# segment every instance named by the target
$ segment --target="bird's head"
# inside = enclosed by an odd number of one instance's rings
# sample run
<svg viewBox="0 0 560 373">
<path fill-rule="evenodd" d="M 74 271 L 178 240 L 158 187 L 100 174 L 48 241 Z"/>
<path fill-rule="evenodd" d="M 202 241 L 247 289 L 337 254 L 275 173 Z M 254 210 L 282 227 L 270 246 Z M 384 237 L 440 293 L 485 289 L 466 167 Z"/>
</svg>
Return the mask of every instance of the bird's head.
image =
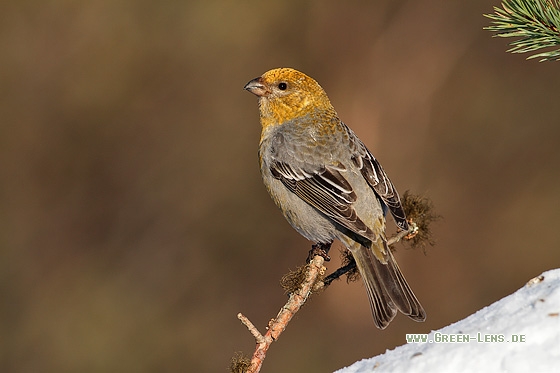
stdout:
<svg viewBox="0 0 560 373">
<path fill-rule="evenodd" d="M 320 85 L 312 78 L 299 71 L 289 68 L 279 68 L 268 71 L 261 76 L 252 80 L 245 85 L 244 89 L 256 95 L 259 99 L 259 106 L 262 126 L 278 125 L 290 120 L 310 114 L 318 111 L 323 113 L 327 112 L 331 112 L 336 115 L 326 93 Z"/>
</svg>

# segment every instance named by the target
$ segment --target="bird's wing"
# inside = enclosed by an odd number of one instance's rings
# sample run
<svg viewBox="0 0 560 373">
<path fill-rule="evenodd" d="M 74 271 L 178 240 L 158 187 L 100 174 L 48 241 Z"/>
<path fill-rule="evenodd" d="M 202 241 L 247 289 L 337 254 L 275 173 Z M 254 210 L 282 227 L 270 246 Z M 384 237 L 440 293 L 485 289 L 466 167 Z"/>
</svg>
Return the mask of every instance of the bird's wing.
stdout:
<svg viewBox="0 0 560 373">
<path fill-rule="evenodd" d="M 270 166 L 271 174 L 279 180 L 293 193 L 331 219 L 343 227 L 368 240 L 372 240 L 375 235 L 358 216 L 352 204 L 356 201 L 357 197 L 351 186 L 341 173 L 346 168 L 342 165 L 314 167 L 313 170 L 308 164 L 305 168 L 276 160 Z"/>
<path fill-rule="evenodd" d="M 344 125 L 350 137 L 351 145 L 354 149 L 353 150 L 352 160 L 354 164 L 360 171 L 369 184 L 383 203 L 387 206 L 393 217 L 397 226 L 404 230 L 408 230 L 408 223 L 406 219 L 406 215 L 403 209 L 398 192 L 377 160 L 353 132 L 351 129 Z"/>
</svg>

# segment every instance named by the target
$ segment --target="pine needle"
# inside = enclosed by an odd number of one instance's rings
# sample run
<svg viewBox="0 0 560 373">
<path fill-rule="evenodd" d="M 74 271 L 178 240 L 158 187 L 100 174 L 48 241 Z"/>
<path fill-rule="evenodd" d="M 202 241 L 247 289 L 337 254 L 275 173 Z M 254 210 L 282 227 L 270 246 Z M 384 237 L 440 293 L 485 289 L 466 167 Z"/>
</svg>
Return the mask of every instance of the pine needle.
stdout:
<svg viewBox="0 0 560 373">
<path fill-rule="evenodd" d="M 495 13 L 483 15 L 492 20 L 491 25 L 483 29 L 495 32 L 495 37 L 514 37 L 519 39 L 509 43 L 513 47 L 506 51 L 513 53 L 522 53 L 533 52 L 541 49 L 554 47 L 560 45 L 560 0 L 502 0 L 502 8 L 494 7 Z M 560 48 L 530 55 L 527 59 L 540 58 L 540 62 L 547 61 L 556 61 L 560 60 Z"/>
</svg>

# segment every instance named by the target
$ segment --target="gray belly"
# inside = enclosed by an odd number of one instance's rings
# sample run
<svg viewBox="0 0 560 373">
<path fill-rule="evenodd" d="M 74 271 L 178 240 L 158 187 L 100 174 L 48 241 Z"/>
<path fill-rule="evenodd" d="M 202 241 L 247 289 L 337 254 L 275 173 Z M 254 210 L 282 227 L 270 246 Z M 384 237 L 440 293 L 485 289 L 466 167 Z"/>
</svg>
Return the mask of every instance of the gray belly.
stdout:
<svg viewBox="0 0 560 373">
<path fill-rule="evenodd" d="M 292 226 L 295 229 L 302 235 L 313 242 L 320 243 L 325 243 L 332 242 L 337 236 L 337 231 L 333 223 L 327 218 L 315 209 L 286 188 L 280 181 L 271 177 L 270 184 L 266 186 L 272 198 L 282 211 L 285 217 Z"/>
</svg>

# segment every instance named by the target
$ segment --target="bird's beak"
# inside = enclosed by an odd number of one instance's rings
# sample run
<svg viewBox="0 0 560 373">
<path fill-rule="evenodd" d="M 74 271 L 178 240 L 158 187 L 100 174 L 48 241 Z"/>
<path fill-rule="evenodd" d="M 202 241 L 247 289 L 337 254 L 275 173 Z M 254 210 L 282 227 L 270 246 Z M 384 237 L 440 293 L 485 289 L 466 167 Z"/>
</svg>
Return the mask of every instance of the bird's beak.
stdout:
<svg viewBox="0 0 560 373">
<path fill-rule="evenodd" d="M 258 77 L 248 82 L 244 87 L 244 89 L 254 94 L 259 97 L 261 97 L 265 95 L 268 91 L 263 83 L 263 81 L 262 77 Z"/>
</svg>

